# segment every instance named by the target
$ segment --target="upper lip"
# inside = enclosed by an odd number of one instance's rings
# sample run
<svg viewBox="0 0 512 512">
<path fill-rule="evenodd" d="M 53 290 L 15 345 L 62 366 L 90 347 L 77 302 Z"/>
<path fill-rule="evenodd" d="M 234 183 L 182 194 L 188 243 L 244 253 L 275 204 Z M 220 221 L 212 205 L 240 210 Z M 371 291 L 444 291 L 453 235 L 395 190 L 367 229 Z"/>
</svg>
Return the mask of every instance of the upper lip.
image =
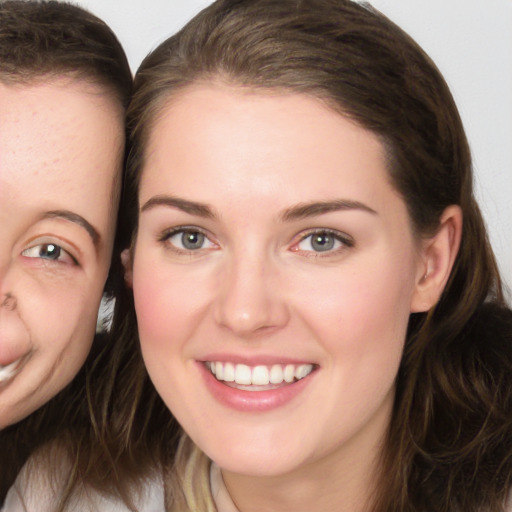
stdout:
<svg viewBox="0 0 512 512">
<path fill-rule="evenodd" d="M 251 367 L 258 366 L 271 366 L 275 364 L 284 364 L 282 365 L 290 364 L 294 365 L 311 364 L 318 366 L 316 362 L 310 359 L 304 358 L 291 358 L 287 356 L 272 355 L 244 356 L 233 354 L 212 353 L 207 355 L 197 358 L 198 361 L 205 362 L 225 362 L 235 364 L 243 364 Z"/>
<path fill-rule="evenodd" d="M 0 367 L 5 367 L 17 362 L 28 357 L 34 348 L 31 343 L 25 340 L 21 341 L 16 339 L 11 339 L 8 337 L 1 337 L 0 340 L 1 353 L 0 362 Z"/>
</svg>

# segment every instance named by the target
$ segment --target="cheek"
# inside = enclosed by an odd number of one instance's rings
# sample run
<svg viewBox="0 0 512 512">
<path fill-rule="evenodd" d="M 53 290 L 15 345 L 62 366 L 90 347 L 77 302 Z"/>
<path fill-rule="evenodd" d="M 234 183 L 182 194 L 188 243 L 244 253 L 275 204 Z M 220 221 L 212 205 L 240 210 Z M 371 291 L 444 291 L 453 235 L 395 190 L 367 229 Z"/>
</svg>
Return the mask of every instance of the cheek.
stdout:
<svg viewBox="0 0 512 512">
<path fill-rule="evenodd" d="M 23 352 L 27 350 L 31 355 L 20 374 L 2 394 L 1 406 L 8 416 L 1 421 L 11 422 L 20 419 L 34 410 L 51 398 L 73 378 L 86 358 L 94 338 L 99 300 L 101 296 L 102 284 L 100 279 L 84 280 L 83 276 L 76 274 L 63 276 L 22 271 L 17 274 L 13 291 L 17 299 L 17 307 L 12 313 L 15 317 L 17 336 L 12 340 L 14 344 L 24 343 Z"/>
<path fill-rule="evenodd" d="M 55 286 L 44 286 L 39 283 L 36 287 L 32 281 L 31 286 L 18 287 L 18 305 L 16 313 L 23 331 L 27 333 L 31 355 L 26 365 L 9 390 L 10 394 L 4 395 L 7 408 L 11 407 L 18 419 L 33 411 L 50 399 L 66 385 L 76 374 L 86 358 L 94 338 L 97 314 L 97 301 L 90 298 L 93 290 L 72 286 L 62 288 Z"/>
<path fill-rule="evenodd" d="M 157 390 L 162 396 L 168 407 L 175 407 L 174 401 L 177 395 L 174 391 L 179 388 L 180 383 L 178 377 L 181 373 L 181 340 L 186 340 L 188 331 L 192 323 L 183 300 L 180 300 L 181 293 L 180 278 L 171 279 L 153 267 L 144 264 L 143 258 L 139 257 L 133 264 L 133 290 L 139 337 L 142 354 L 145 365 Z"/>
<path fill-rule="evenodd" d="M 133 291 L 139 334 L 142 343 L 144 344 L 146 339 L 153 339 L 158 338 L 164 334 L 172 320 L 174 310 L 171 306 L 172 303 L 166 295 L 166 286 L 152 273 L 141 269 L 141 265 L 134 265 L 133 272 Z"/>
<path fill-rule="evenodd" d="M 37 348 L 53 353 L 66 351 L 73 347 L 81 357 L 89 349 L 95 330 L 99 302 L 101 295 L 101 288 L 89 286 L 85 283 L 56 283 L 39 283 L 31 287 L 31 291 L 19 299 L 20 315 L 25 323 Z M 66 354 L 66 358 L 70 355 L 72 359 L 74 354 Z"/>
<path fill-rule="evenodd" d="M 168 342 L 179 337 L 186 319 L 183 303 L 177 300 L 179 287 L 179 283 L 170 280 L 161 274 L 153 267 L 145 265 L 142 260 L 136 260 L 133 269 L 133 290 L 139 337 L 145 360 L 155 358 L 157 363 L 162 351 L 168 351 L 175 347 L 175 343 Z"/>
<path fill-rule="evenodd" d="M 318 280 L 314 284 L 306 283 L 301 292 L 295 290 L 292 295 L 298 297 L 303 297 L 301 308 L 303 316 L 313 329 L 321 334 L 319 338 L 333 350 L 350 350 L 354 356 L 374 352 L 386 354 L 390 349 L 394 352 L 401 351 L 403 344 L 408 321 L 413 287 L 412 273 L 408 273 L 407 268 L 397 264 L 387 264 L 383 261 L 380 265 L 367 266 L 363 265 L 359 268 L 354 268 L 349 272 L 340 272 L 338 277 L 329 274 L 323 281 Z"/>
<path fill-rule="evenodd" d="M 175 347 L 193 331 L 196 324 L 195 320 L 210 299 L 209 284 L 211 280 L 207 273 L 185 268 L 174 268 L 170 269 L 164 264 L 150 264 L 151 258 L 145 258 L 142 249 L 140 257 L 136 257 L 133 268 L 133 291 L 140 341 L 143 348 L 150 343 L 152 347 Z M 173 344 L 168 343 L 172 340 Z"/>
</svg>

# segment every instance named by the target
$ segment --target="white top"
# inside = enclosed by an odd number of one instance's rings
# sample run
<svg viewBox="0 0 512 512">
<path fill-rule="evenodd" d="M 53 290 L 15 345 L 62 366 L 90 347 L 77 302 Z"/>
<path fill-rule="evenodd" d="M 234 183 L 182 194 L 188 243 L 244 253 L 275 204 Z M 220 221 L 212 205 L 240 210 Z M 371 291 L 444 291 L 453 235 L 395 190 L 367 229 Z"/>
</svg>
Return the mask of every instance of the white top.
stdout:
<svg viewBox="0 0 512 512">
<path fill-rule="evenodd" d="M 8 493 L 1 512 L 54 512 L 58 503 L 60 495 L 57 489 L 36 479 L 31 479 L 28 487 L 25 478 L 20 475 Z M 121 500 L 105 497 L 95 492 L 81 493 L 77 498 L 73 498 L 66 508 L 66 512 L 131 512 Z M 161 512 L 165 511 L 164 502 L 164 493 L 162 479 L 154 477 L 145 485 L 142 493 L 134 503 L 138 512 Z"/>
<path fill-rule="evenodd" d="M 50 486 L 40 485 L 35 480 L 31 480 L 31 484 L 28 488 L 21 473 L 12 488 L 10 489 L 3 507 L 0 512 L 53 512 L 58 502 L 58 492 Z M 91 492 L 76 499 L 66 508 L 66 512 L 130 512 L 123 502 L 117 499 L 106 498 L 94 492 Z M 138 512 L 161 512 L 165 511 L 163 483 L 161 476 L 155 476 L 145 486 L 142 494 L 135 504 Z M 213 497 L 218 512 L 239 512 L 232 500 L 223 481 L 221 472 L 218 466 L 212 463 L 210 470 L 210 483 Z M 512 512 L 512 495 L 505 510 Z"/>
<path fill-rule="evenodd" d="M 54 487 L 37 479 L 31 479 L 29 486 L 22 472 L 8 493 L 1 512 L 53 512 L 58 503 L 59 493 Z M 112 498 L 107 498 L 95 492 L 90 492 L 73 499 L 66 509 L 66 512 L 129 512 L 129 510 L 121 500 Z M 161 512 L 165 510 L 164 503 L 164 489 L 161 475 L 155 475 L 144 487 L 143 492 L 135 504 L 137 512 Z M 212 493 L 218 512 L 238 512 L 229 495 L 223 481 L 220 469 L 212 463 L 210 473 L 210 478 Z"/>
</svg>

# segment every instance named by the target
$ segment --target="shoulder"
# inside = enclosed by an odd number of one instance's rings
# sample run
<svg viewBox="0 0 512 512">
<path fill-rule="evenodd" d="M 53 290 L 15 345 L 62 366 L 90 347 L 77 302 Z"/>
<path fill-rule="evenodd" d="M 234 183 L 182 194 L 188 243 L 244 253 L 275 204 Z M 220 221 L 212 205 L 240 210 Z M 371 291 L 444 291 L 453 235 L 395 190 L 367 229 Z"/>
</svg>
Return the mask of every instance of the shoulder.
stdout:
<svg viewBox="0 0 512 512">
<path fill-rule="evenodd" d="M 71 467 L 70 461 L 61 454 L 57 454 L 61 458 L 59 466 L 51 465 L 60 469 L 52 472 L 48 472 L 48 453 L 39 453 L 31 457 L 20 473 L 7 495 L 1 512 L 53 512 L 61 507 L 65 491 L 66 477 Z M 130 512 L 130 508 L 119 498 L 105 495 L 90 488 L 82 487 L 74 492 L 63 508 L 63 512 Z M 154 473 L 134 495 L 134 504 L 138 512 L 161 512 L 164 508 L 164 497 L 163 482 L 160 474 Z M 52 457 L 57 456 L 52 452 Z"/>
</svg>

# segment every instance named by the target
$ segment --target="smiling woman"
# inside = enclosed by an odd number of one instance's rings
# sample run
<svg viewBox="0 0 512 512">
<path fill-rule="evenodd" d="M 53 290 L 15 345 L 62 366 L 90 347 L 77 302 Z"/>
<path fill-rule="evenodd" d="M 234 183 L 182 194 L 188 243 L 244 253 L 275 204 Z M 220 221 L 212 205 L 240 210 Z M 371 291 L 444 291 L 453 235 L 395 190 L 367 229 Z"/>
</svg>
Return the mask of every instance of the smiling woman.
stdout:
<svg viewBox="0 0 512 512">
<path fill-rule="evenodd" d="M 126 497 L 133 475 L 151 475 L 156 488 L 154 459 L 162 466 L 167 510 L 230 510 L 471 511 L 502 511 L 512 478 L 511 313 L 503 301 L 500 279 L 473 194 L 470 156 L 462 125 L 448 88 L 431 61 L 406 34 L 373 9 L 348 1 L 224 1 L 214 3 L 146 58 L 138 72 L 128 118 L 130 141 L 121 231 L 127 248 L 123 253 L 128 288 L 117 302 L 113 330 L 117 343 L 116 381 L 94 392 L 98 411 L 111 411 L 116 421 L 104 424 L 103 444 L 109 446 Z M 173 415 L 169 417 L 142 374 L 134 332 L 138 328 L 142 356 L 154 386 Z"/>
<path fill-rule="evenodd" d="M 420 237 L 412 230 L 407 204 L 389 181 L 385 149 L 379 137 L 309 95 L 280 90 L 247 89 L 219 78 L 206 84 L 199 82 L 168 98 L 152 128 L 139 185 L 140 218 L 131 257 L 125 256 L 134 298 L 143 357 L 155 387 L 187 433 L 222 470 L 222 478 L 241 511 L 258 501 L 260 509 L 278 505 L 300 510 L 295 499 L 326 510 L 334 503 L 351 510 L 368 510 L 367 496 L 375 492 L 379 453 L 391 419 L 398 374 L 411 312 L 425 312 L 437 302 L 447 281 L 459 246 L 462 218 L 459 206 L 447 206 L 433 235 Z M 274 485 L 291 478 L 298 484 L 316 488 L 310 495 L 275 492 L 259 501 L 257 486 L 265 487 L 271 477 Z M 342 475 L 349 475 L 354 486 L 344 485 Z"/>
<path fill-rule="evenodd" d="M 398 27 L 370 7 L 343 0 L 220 0 L 205 10 L 148 56 L 137 73 L 128 115 L 129 148 L 120 231 L 126 288 L 117 300 L 113 328 L 116 343 L 104 372 L 88 382 L 97 438 L 77 460 L 85 480 L 65 482 L 120 494 L 138 510 L 245 512 L 265 510 L 380 512 L 503 512 L 512 481 L 512 313 L 504 303 L 500 279 L 473 191 L 470 154 L 458 113 L 445 82 L 424 52 Z M 76 494 L 71 505 L 90 503 Z"/>
<path fill-rule="evenodd" d="M 437 237 L 453 230 L 453 249 L 448 245 L 444 262 L 437 253 L 437 239 L 420 244 L 411 231 L 407 207 L 389 182 L 383 148 L 376 136 L 306 95 L 250 91 L 221 83 L 192 86 L 167 103 L 152 131 L 139 188 L 141 211 L 133 257 L 133 289 L 143 356 L 154 384 L 187 433 L 222 469 L 227 486 L 232 472 L 262 476 L 292 474 L 307 467 L 311 484 L 326 473 L 356 472 L 353 455 L 359 453 L 360 473 L 372 481 L 374 457 L 386 429 L 392 409 L 395 377 L 399 367 L 410 311 L 426 309 L 422 279 L 429 266 L 445 277 L 452 262 L 460 230 L 460 212 L 455 211 Z M 339 493 L 355 511 L 356 507 L 336 478 L 328 499 Z M 144 206 L 163 194 L 171 200 L 148 209 Z M 185 201 L 196 209 L 179 207 Z"/>
<path fill-rule="evenodd" d="M 122 147 L 120 108 L 108 97 L 101 95 L 98 87 L 67 78 L 31 85 L 1 85 L 0 104 L 0 152 L 2 156 L 1 191 L 2 238 L 3 242 L 2 293 L 16 298 L 16 307 L 2 308 L 0 362 L 4 368 L 0 401 L 0 427 L 16 422 L 56 394 L 77 372 L 89 350 L 94 335 L 98 306 L 109 268 L 115 221 L 115 207 L 112 200 Z"/>
<path fill-rule="evenodd" d="M 94 339 L 99 304 L 105 288 L 113 249 L 124 145 L 124 113 L 131 87 L 131 76 L 124 53 L 113 33 L 98 19 L 76 6 L 55 2 L 5 1 L 0 3 L 0 394 L 0 439 L 2 458 L 0 473 L 0 504 L 3 499 L 6 486 L 30 450 L 58 431 L 58 424 L 45 425 L 45 408 L 31 418 L 27 417 L 55 396 L 73 379 L 86 359 Z M 57 406 L 61 418 L 71 409 L 69 397 Z"/>
</svg>

